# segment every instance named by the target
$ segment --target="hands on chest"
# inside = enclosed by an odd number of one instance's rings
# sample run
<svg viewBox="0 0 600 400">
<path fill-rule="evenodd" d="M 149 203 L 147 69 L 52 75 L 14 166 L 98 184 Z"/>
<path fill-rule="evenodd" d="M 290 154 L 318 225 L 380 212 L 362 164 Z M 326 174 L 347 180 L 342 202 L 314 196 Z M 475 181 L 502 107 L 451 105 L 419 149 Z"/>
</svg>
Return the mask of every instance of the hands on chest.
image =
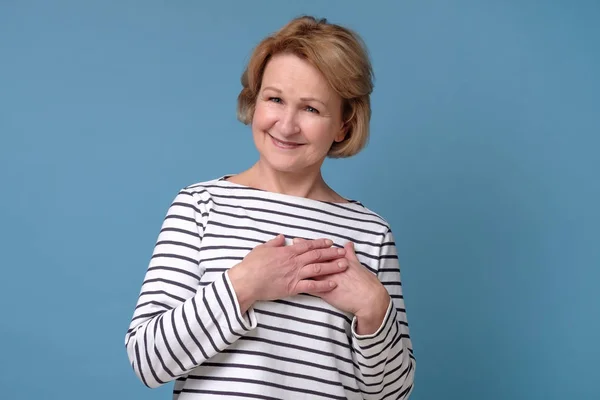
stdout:
<svg viewBox="0 0 600 400">
<path fill-rule="evenodd" d="M 275 238 L 254 248 L 242 261 L 227 272 L 238 298 L 242 313 L 246 312 L 255 301 L 280 299 L 302 293 L 308 293 L 319 297 L 340 310 L 354 314 L 358 319 L 356 328 L 358 334 L 372 334 L 380 326 L 386 313 L 390 300 L 388 292 L 375 275 L 361 264 L 355 252 L 353 243 L 349 242 L 343 248 L 335 248 L 332 241 L 327 239 L 316 239 L 312 240 L 294 239 L 292 244 L 286 247 L 284 235 L 280 235 Z"/>
</svg>

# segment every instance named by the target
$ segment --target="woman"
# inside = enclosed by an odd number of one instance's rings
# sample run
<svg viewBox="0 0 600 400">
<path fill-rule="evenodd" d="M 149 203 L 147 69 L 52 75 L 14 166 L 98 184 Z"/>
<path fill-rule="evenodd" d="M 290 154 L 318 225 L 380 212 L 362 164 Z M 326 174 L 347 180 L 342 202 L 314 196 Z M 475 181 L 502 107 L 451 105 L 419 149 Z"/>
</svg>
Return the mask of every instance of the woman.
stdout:
<svg viewBox="0 0 600 400">
<path fill-rule="evenodd" d="M 257 46 L 242 77 L 243 88 L 238 99 L 238 119 L 252 127 L 253 137 L 260 156 L 255 165 L 241 173 L 191 185 L 181 190 L 169 209 L 158 238 L 126 338 L 126 346 L 131 365 L 144 384 L 153 388 L 175 379 L 174 399 L 237 398 L 278 399 L 406 399 L 412 391 L 415 365 L 403 301 L 395 242 L 388 223 L 358 202 L 341 197 L 324 182 L 320 170 L 325 157 L 349 157 L 359 152 L 367 141 L 372 83 L 370 62 L 360 38 L 348 29 L 309 17 L 296 18 Z"/>
</svg>

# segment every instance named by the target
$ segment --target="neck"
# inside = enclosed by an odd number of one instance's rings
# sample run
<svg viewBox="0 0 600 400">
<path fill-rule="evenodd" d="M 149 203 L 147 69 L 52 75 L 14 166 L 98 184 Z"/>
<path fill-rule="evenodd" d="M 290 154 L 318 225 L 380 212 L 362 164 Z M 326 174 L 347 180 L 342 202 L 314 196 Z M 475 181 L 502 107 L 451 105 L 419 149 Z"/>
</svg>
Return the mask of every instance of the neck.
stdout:
<svg viewBox="0 0 600 400">
<path fill-rule="evenodd" d="M 331 200 L 332 190 L 328 187 L 323 178 L 320 169 L 308 170 L 297 172 L 284 172 L 275 170 L 267 165 L 265 161 L 260 160 L 247 171 L 254 186 L 263 190 L 295 196 L 327 201 Z"/>
</svg>

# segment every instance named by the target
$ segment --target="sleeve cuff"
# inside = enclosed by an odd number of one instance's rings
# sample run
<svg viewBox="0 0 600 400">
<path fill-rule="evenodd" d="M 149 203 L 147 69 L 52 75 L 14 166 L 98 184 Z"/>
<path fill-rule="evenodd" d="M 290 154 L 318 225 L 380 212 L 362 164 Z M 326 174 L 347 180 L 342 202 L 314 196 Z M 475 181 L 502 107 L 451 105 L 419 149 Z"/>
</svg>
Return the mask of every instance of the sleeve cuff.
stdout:
<svg viewBox="0 0 600 400">
<path fill-rule="evenodd" d="M 362 350 L 366 350 L 384 344 L 385 340 L 392 340 L 391 330 L 396 320 L 395 317 L 394 306 L 392 300 L 390 299 L 386 313 L 380 326 L 374 333 L 365 335 L 359 335 L 356 331 L 356 325 L 358 321 L 356 316 L 352 319 L 351 329 L 353 340 L 356 346 Z"/>
<path fill-rule="evenodd" d="M 250 307 L 246 313 L 242 315 L 239 303 L 235 292 L 232 284 L 226 271 L 223 275 L 223 279 L 224 293 L 225 291 L 235 315 L 234 319 L 242 330 L 249 331 L 255 329 L 257 326 L 257 321 L 254 309 L 253 307 Z"/>
</svg>

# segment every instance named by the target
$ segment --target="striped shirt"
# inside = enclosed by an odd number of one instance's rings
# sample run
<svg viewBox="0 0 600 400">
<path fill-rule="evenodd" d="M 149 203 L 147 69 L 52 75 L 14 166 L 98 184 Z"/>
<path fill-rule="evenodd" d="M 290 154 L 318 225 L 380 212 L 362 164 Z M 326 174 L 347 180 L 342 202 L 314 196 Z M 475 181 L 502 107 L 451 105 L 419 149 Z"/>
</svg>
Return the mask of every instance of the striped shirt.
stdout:
<svg viewBox="0 0 600 400">
<path fill-rule="evenodd" d="M 136 374 L 146 386 L 153 388 L 174 380 L 174 398 L 178 400 L 224 398 L 281 399 L 407 399 L 412 390 L 415 366 L 404 304 L 396 246 L 388 223 L 359 202 L 332 203 L 259 190 L 230 182 L 224 177 L 188 186 L 179 192 L 170 206 L 159 233 L 125 340 L 128 357 Z M 275 301 L 257 302 L 242 316 L 235 292 L 226 272 L 242 260 L 254 247 L 271 239 L 282 232 L 288 244 L 295 237 L 308 239 L 329 238 L 337 248 L 352 240 L 360 263 L 378 277 L 392 298 L 382 324 L 373 335 L 358 335 L 355 330 L 356 317 L 333 307 L 318 297 L 303 294 Z"/>
</svg>

